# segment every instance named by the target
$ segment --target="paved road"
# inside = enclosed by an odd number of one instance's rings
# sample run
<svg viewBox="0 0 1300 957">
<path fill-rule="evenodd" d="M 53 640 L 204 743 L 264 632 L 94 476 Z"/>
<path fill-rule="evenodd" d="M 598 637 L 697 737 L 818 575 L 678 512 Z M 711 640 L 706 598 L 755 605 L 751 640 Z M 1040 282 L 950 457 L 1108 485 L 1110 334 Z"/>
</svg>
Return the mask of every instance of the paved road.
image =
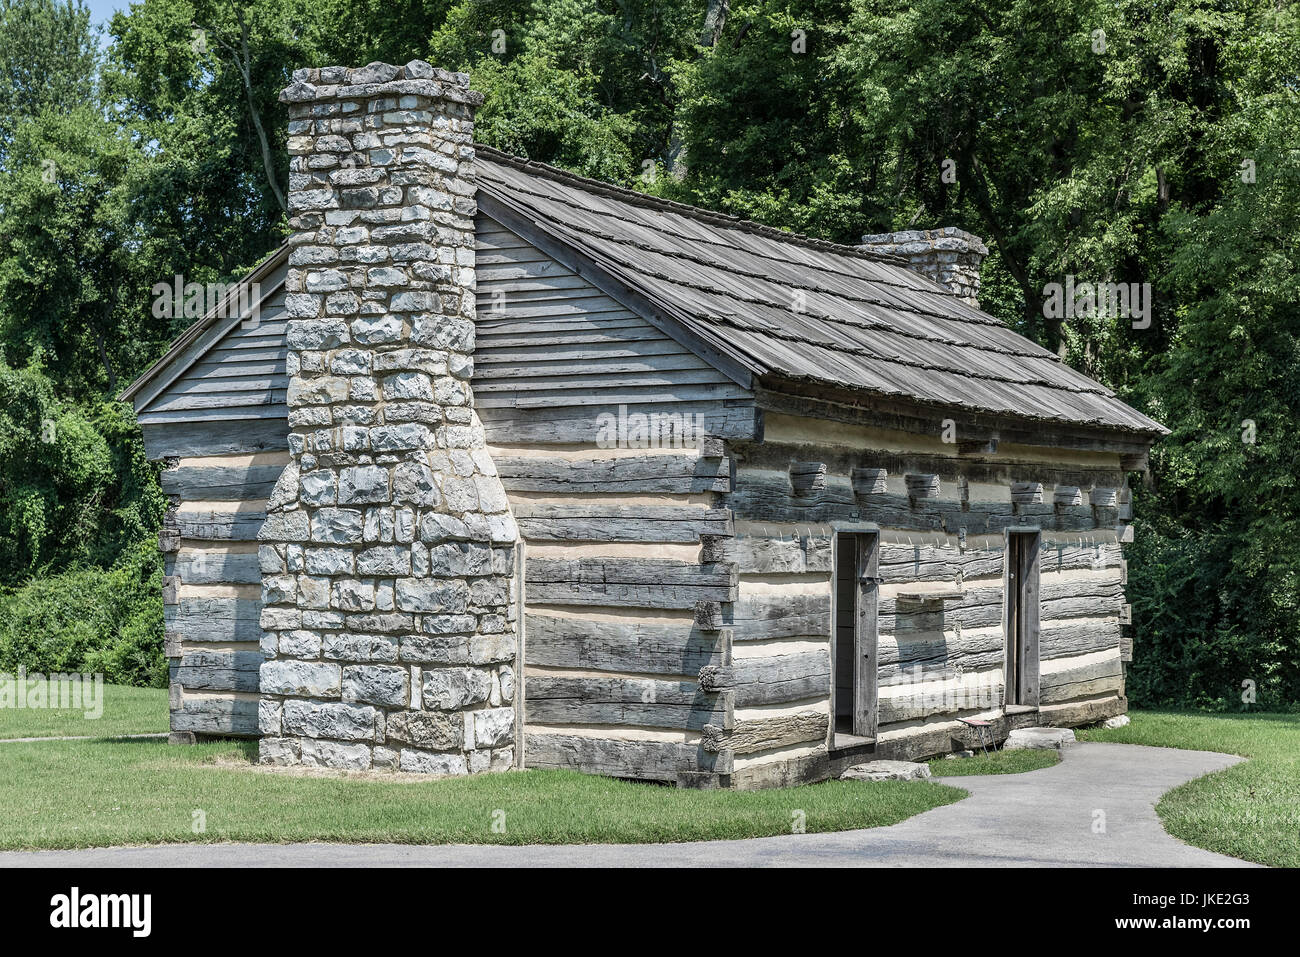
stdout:
<svg viewBox="0 0 1300 957">
<path fill-rule="evenodd" d="M 1082 743 L 1069 748 L 1059 765 L 1025 774 L 950 778 L 949 782 L 969 790 L 971 797 L 887 827 L 829 834 L 809 834 L 736 841 L 657 845 L 526 846 L 522 847 L 294 844 L 290 845 L 181 845 L 25 853 L 0 853 L 0 866 L 155 866 L 206 867 L 383 865 L 388 866 L 808 866 L 1251 866 L 1245 862 L 1187 846 L 1164 833 L 1153 807 L 1162 793 L 1185 781 L 1235 764 L 1242 759 L 1224 754 L 1102 743 Z M 1103 813 L 1104 833 L 1093 829 Z"/>
</svg>

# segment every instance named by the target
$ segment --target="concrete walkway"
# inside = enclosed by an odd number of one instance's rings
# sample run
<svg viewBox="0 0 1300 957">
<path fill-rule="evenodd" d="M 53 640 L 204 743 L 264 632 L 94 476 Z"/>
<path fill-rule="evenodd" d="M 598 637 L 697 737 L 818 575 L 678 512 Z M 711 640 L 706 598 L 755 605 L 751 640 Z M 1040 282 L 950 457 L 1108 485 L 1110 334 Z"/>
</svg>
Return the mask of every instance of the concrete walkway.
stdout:
<svg viewBox="0 0 1300 957">
<path fill-rule="evenodd" d="M 174 845 L 65 851 L 0 853 L 0 868 L 20 866 L 176 866 L 183 867 L 319 866 L 590 866 L 629 867 L 666 866 L 911 866 L 934 867 L 1030 866 L 1252 866 L 1245 862 L 1191 847 L 1166 834 L 1153 808 L 1162 793 L 1181 783 L 1240 762 L 1240 758 L 1223 754 L 1104 743 L 1084 743 L 1068 748 L 1060 765 L 1023 774 L 946 778 L 946 782 L 970 791 L 967 799 L 917 815 L 897 825 L 857 831 L 690 844 L 537 846 L 281 845 Z M 792 806 L 797 806 L 797 791 L 792 791 Z"/>
</svg>

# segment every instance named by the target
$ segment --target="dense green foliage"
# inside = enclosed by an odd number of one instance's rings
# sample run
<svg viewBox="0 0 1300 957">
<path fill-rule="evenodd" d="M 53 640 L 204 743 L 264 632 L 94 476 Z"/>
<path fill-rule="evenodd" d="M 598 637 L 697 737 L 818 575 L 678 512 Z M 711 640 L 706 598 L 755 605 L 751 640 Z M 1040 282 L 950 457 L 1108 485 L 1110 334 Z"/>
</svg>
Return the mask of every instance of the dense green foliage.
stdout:
<svg viewBox="0 0 1300 957">
<path fill-rule="evenodd" d="M 985 307 L 1172 428 L 1153 456 L 1152 482 L 1137 495 L 1138 537 L 1129 557 L 1137 643 L 1129 690 L 1135 701 L 1241 709 L 1242 682 L 1254 682 L 1259 705 L 1285 709 L 1300 700 L 1300 543 L 1297 537 L 1297 215 L 1300 211 L 1300 30 L 1294 5 L 1266 0 L 1010 0 L 1003 2 L 794 0 L 145 0 L 114 16 L 100 57 L 84 8 L 67 0 L 0 0 L 0 388 L 4 393 L 0 502 L 0 632 L 14 648 L 19 622 L 63 620 L 46 585 L 70 574 L 87 589 L 95 575 L 149 575 L 145 552 L 163 505 L 126 416 L 111 410 L 116 390 L 160 354 L 183 322 L 152 317 L 148 290 L 177 273 L 204 283 L 237 276 L 284 234 L 286 120 L 277 96 L 296 66 L 422 58 L 469 73 L 487 98 L 477 121 L 480 141 L 589 175 L 839 241 L 886 229 L 958 225 L 990 240 L 981 296 Z M 1115 316 L 1044 318 L 1044 287 L 1069 275 L 1084 281 L 1151 283 L 1155 300 L 1150 329 Z M 126 643 L 158 611 L 140 605 L 101 621 L 86 648 Z M 46 419 L 55 420 L 54 441 L 39 438 Z"/>
</svg>

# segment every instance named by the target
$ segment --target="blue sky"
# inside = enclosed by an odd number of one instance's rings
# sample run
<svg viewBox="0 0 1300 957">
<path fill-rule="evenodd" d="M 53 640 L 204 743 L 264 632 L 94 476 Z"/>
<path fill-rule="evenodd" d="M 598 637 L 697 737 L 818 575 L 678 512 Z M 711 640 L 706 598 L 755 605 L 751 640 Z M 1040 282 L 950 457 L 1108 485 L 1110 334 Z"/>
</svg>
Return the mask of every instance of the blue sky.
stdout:
<svg viewBox="0 0 1300 957">
<path fill-rule="evenodd" d="M 124 9 L 129 6 L 128 0 L 86 0 L 86 5 L 91 10 L 92 22 L 105 24 L 115 10 Z"/>
<path fill-rule="evenodd" d="M 129 0 L 85 0 L 87 6 L 91 12 L 91 23 L 106 26 L 114 11 L 127 9 L 130 5 Z M 101 38 L 101 49 L 107 44 L 107 38 Z"/>
</svg>

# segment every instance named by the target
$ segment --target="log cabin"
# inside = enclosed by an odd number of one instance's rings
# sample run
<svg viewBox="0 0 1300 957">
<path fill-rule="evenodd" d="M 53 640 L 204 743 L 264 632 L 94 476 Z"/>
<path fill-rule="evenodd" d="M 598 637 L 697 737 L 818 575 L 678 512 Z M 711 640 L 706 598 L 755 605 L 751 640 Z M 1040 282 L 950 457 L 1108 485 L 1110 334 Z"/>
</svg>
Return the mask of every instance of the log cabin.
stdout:
<svg viewBox="0 0 1300 957">
<path fill-rule="evenodd" d="M 833 244 L 594 181 L 473 143 L 474 93 L 466 77 L 418 62 L 299 70 L 281 97 L 290 112 L 290 236 L 126 390 L 171 504 L 161 538 L 172 738 L 255 737 L 262 763 L 459 774 L 514 768 L 559 768 L 694 787 L 767 787 L 818 781 L 870 758 L 923 759 L 975 744 L 964 718 L 988 719 L 996 739 L 1021 726 L 1078 726 L 1125 712 L 1124 668 L 1132 653 L 1122 544 L 1131 540 L 1129 481 L 1165 428 L 977 307 L 981 242 L 955 228 L 869 236 L 858 247 Z"/>
</svg>

